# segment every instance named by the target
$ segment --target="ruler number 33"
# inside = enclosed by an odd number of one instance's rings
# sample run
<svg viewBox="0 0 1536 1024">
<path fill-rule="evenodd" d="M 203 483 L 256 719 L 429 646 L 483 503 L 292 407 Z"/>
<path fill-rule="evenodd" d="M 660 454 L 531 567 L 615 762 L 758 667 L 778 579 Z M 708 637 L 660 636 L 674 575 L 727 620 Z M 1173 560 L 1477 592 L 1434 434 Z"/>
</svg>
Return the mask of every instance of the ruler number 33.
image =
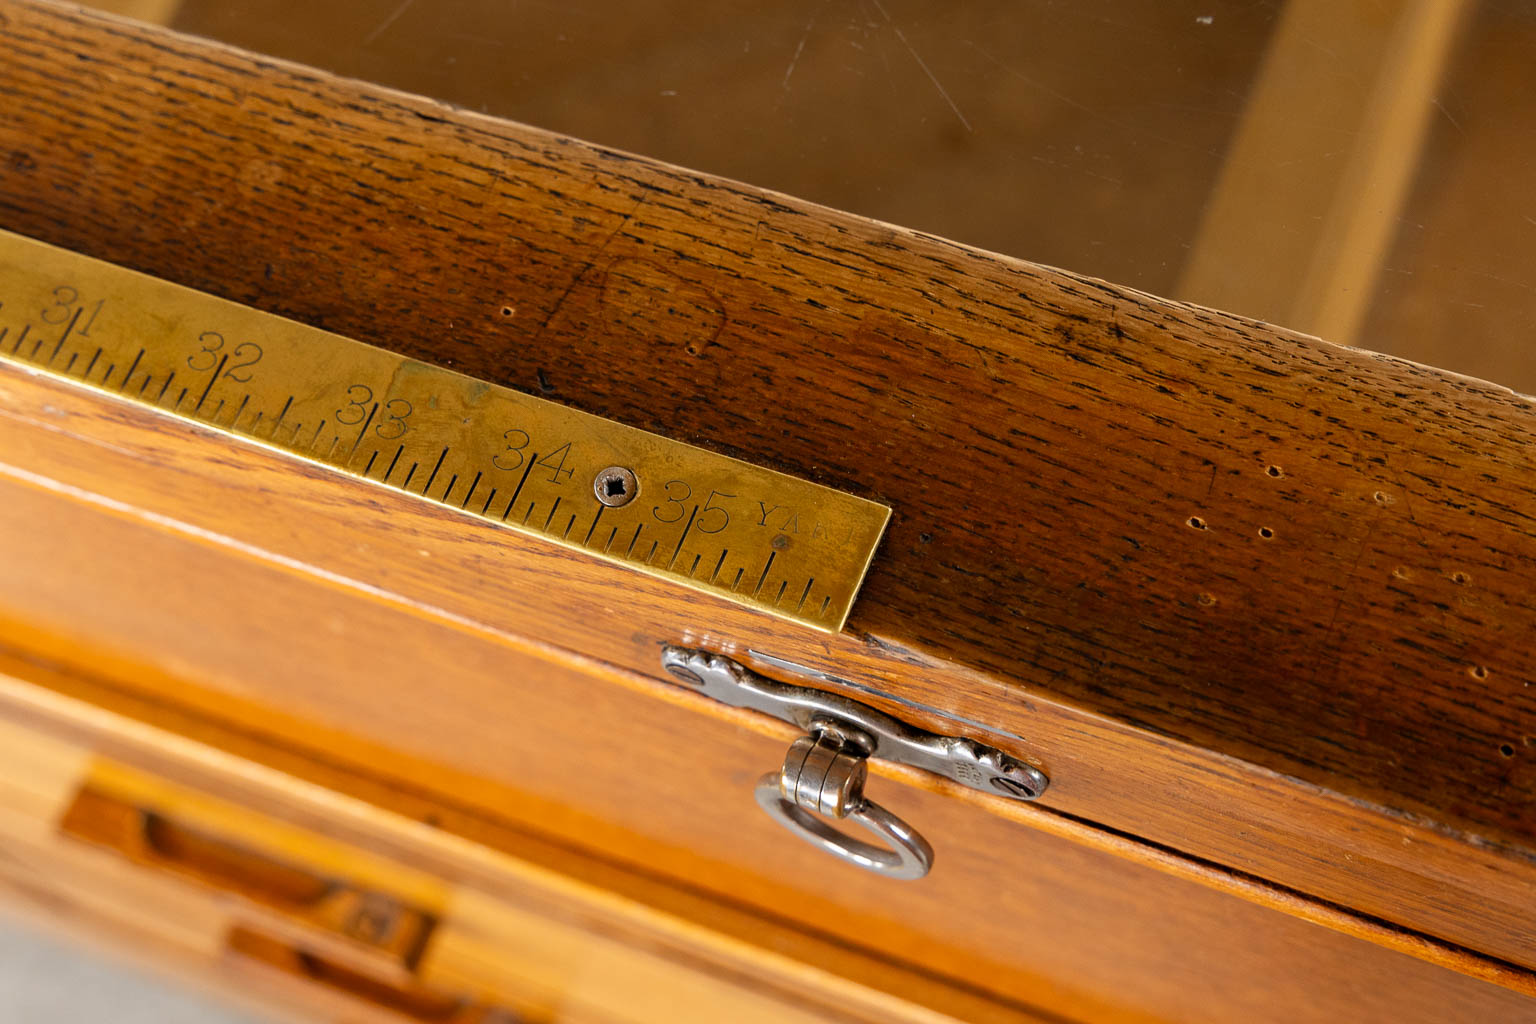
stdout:
<svg viewBox="0 0 1536 1024">
<path fill-rule="evenodd" d="M 366 422 L 374 415 L 378 415 L 378 422 L 373 425 L 374 434 L 385 441 L 402 437 L 407 431 L 407 421 L 413 411 L 410 401 L 397 398 L 386 401 L 370 415 L 369 408 L 375 397 L 371 388 L 361 384 L 353 384 L 347 390 L 348 403 L 334 414 L 337 422 L 346 425 L 355 425 Z"/>
</svg>

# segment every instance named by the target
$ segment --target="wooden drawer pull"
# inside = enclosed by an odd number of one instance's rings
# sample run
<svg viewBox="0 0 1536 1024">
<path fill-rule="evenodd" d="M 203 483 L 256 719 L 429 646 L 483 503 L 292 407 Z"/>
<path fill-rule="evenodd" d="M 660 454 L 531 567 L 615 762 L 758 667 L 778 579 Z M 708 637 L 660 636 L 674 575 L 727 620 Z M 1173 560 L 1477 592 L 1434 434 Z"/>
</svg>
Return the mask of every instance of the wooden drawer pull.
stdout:
<svg viewBox="0 0 1536 1024">
<path fill-rule="evenodd" d="M 439 1024 L 516 1024 L 530 1019 L 506 1009 L 477 1004 L 467 998 L 370 976 L 349 965 L 342 964 L 245 927 L 235 927 L 229 934 L 225 947 L 230 954 L 277 970 L 311 984 L 323 986 L 353 999 L 390 1011 L 409 1020 Z"/>
<path fill-rule="evenodd" d="M 66 835 L 110 850 L 136 864 L 191 879 L 329 933 L 336 934 L 390 956 L 408 969 L 414 968 L 436 923 L 433 916 L 386 893 L 337 879 L 187 825 L 151 809 L 140 807 L 88 787 L 81 790 L 60 821 L 60 829 Z"/>
</svg>

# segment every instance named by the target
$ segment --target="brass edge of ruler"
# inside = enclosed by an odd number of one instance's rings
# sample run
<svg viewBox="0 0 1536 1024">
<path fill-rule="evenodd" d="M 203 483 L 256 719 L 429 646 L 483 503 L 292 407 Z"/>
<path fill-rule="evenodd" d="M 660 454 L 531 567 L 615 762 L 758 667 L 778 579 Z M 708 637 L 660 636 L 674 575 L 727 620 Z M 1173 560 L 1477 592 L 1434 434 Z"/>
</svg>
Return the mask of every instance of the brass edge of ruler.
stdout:
<svg viewBox="0 0 1536 1024">
<path fill-rule="evenodd" d="M 0 229 L 0 359 L 513 530 L 827 632 L 841 631 L 891 515 L 886 505 L 625 425 Z M 614 506 L 598 500 L 597 475 L 615 467 L 634 474 L 628 503 Z"/>
</svg>

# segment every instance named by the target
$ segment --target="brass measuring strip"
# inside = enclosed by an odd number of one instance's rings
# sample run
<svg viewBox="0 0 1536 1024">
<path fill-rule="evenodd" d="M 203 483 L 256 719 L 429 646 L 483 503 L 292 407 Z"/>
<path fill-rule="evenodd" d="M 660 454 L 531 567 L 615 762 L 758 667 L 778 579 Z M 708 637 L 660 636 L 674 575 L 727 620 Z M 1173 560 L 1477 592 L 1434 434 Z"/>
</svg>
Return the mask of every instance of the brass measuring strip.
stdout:
<svg viewBox="0 0 1536 1024">
<path fill-rule="evenodd" d="M 0 231 L 0 359 L 57 377 L 572 549 L 826 631 L 840 631 L 891 513 L 884 505 L 611 421 L 8 232 Z"/>
</svg>

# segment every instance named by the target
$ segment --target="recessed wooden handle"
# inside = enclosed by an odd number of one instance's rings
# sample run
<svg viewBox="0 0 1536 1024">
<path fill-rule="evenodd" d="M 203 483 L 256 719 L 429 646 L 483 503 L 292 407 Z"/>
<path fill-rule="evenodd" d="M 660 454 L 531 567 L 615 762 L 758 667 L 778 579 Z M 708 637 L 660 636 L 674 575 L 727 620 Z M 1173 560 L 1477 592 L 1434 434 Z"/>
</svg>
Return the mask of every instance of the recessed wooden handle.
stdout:
<svg viewBox="0 0 1536 1024">
<path fill-rule="evenodd" d="M 340 936 L 390 956 L 408 969 L 414 968 L 434 927 L 435 917 L 385 892 L 357 885 L 268 854 L 87 786 L 81 790 L 61 819 L 60 828 L 65 835 L 112 850 L 133 863 L 188 878 L 282 914 L 308 926 Z"/>
<path fill-rule="evenodd" d="M 225 948 L 230 954 L 277 970 L 311 984 L 321 985 L 351 998 L 392 1012 L 412 1021 L 430 1022 L 434 1024 L 514 1024 L 530 1020 L 525 1016 L 505 1009 L 476 1003 L 468 998 L 412 985 L 404 985 L 369 975 L 349 965 L 336 962 L 248 928 L 236 927 L 229 934 Z"/>
</svg>

